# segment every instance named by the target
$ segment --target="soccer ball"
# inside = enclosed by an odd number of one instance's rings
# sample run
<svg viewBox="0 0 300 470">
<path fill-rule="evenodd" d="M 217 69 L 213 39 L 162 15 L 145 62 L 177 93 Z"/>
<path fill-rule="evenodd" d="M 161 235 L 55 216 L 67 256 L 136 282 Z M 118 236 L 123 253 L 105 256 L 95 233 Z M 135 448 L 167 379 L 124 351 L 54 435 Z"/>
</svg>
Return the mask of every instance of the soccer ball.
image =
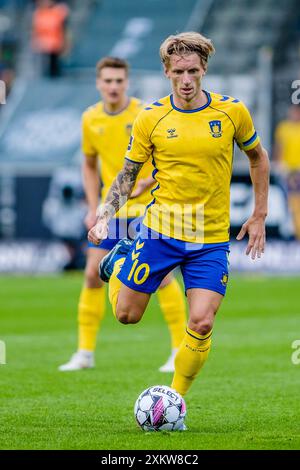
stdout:
<svg viewBox="0 0 300 470">
<path fill-rule="evenodd" d="M 137 423 L 144 431 L 175 431 L 184 429 L 184 419 L 186 415 L 186 407 L 185 402 L 181 395 L 173 389 L 167 386 L 161 385 L 157 385 L 149 388 L 142 392 L 136 401 L 134 408 L 134 413 Z"/>
</svg>

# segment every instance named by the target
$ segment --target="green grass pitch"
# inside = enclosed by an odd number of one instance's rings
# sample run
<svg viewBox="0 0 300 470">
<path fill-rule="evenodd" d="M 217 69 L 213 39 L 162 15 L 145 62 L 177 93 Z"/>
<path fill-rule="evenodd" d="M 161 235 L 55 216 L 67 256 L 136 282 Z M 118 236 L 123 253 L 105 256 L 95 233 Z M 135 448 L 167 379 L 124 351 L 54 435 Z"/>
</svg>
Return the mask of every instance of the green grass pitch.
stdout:
<svg viewBox="0 0 300 470">
<path fill-rule="evenodd" d="M 163 449 L 300 449 L 300 365 L 292 365 L 292 341 L 300 338 L 299 278 L 231 277 L 227 294 L 215 323 L 212 351 L 206 365 L 186 398 L 188 413 L 187 419 L 188 431 L 183 433 L 144 433 L 137 428 L 133 416 L 134 402 L 141 391 L 150 385 L 171 383 L 171 375 L 158 373 L 158 368 L 166 359 L 169 353 L 169 336 L 154 296 L 142 322 L 137 325 L 119 325 L 113 317 L 109 306 L 99 337 L 95 370 L 64 373 L 58 372 L 57 366 L 66 361 L 76 347 L 76 308 L 83 275 L 79 273 L 50 277 L 0 277 L 1 304 L 0 337 L 7 344 L 7 365 L 0 365 L 1 396 L 0 411 L 0 449 Z"/>
</svg>

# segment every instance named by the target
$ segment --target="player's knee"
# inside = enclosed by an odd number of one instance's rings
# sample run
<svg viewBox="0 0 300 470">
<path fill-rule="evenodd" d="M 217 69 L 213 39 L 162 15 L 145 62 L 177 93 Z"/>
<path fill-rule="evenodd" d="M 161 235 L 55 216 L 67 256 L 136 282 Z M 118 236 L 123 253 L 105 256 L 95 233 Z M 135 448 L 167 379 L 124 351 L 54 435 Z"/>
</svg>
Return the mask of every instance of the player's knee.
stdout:
<svg viewBox="0 0 300 470">
<path fill-rule="evenodd" d="M 189 328 L 200 335 L 205 335 L 209 333 L 212 329 L 213 325 L 212 322 L 200 322 L 196 323 L 192 322 L 194 323 L 190 323 Z"/>
<path fill-rule="evenodd" d="M 209 333 L 212 330 L 213 326 L 213 316 L 209 316 L 207 317 L 196 319 L 190 319 L 189 326 L 190 329 L 201 335 L 205 335 Z"/>
<path fill-rule="evenodd" d="M 138 311 L 137 311 L 133 309 L 119 308 L 117 306 L 116 315 L 118 321 L 124 324 L 134 324 L 140 321 L 141 316 Z"/>
<path fill-rule="evenodd" d="M 200 323 L 197 328 L 198 331 L 197 332 L 201 335 L 205 335 L 207 334 L 212 330 L 213 324 L 212 322 L 202 322 L 204 323 Z"/>
<path fill-rule="evenodd" d="M 211 304 L 204 307 L 202 305 L 200 309 L 191 311 L 190 314 L 189 325 L 188 323 L 189 328 L 201 335 L 205 335 L 212 330 L 215 317 L 217 310 L 217 306 L 211 303 Z"/>
</svg>

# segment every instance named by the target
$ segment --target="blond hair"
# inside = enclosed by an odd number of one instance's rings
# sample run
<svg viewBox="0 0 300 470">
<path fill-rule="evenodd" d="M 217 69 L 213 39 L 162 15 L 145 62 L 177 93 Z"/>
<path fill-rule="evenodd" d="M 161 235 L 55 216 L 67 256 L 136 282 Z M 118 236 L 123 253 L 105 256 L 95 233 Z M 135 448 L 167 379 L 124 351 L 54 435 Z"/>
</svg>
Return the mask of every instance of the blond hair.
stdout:
<svg viewBox="0 0 300 470">
<path fill-rule="evenodd" d="M 126 75 L 128 75 L 129 69 L 129 64 L 125 60 L 115 57 L 111 57 L 107 56 L 109 57 L 105 57 L 98 61 L 96 65 L 96 74 L 98 78 L 103 68 L 113 68 L 124 69 L 126 73 Z"/>
<path fill-rule="evenodd" d="M 187 54 L 196 53 L 200 57 L 201 63 L 204 69 L 207 70 L 207 63 L 208 59 L 215 51 L 214 47 L 211 40 L 196 32 L 186 32 L 170 36 L 161 44 L 160 49 L 160 55 L 162 63 L 167 67 L 169 66 L 171 54 L 182 56 Z"/>
</svg>

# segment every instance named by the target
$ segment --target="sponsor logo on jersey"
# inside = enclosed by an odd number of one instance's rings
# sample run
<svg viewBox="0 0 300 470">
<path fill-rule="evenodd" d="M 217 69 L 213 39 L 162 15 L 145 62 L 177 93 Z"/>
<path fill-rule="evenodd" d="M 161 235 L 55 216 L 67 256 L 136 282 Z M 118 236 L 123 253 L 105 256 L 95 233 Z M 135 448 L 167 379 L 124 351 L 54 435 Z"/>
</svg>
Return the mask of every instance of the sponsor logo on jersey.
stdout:
<svg viewBox="0 0 300 470">
<path fill-rule="evenodd" d="M 171 138 L 175 138 L 179 136 L 176 133 L 176 129 L 174 128 L 169 128 L 171 129 L 167 129 L 167 138 L 169 139 Z"/>
</svg>

